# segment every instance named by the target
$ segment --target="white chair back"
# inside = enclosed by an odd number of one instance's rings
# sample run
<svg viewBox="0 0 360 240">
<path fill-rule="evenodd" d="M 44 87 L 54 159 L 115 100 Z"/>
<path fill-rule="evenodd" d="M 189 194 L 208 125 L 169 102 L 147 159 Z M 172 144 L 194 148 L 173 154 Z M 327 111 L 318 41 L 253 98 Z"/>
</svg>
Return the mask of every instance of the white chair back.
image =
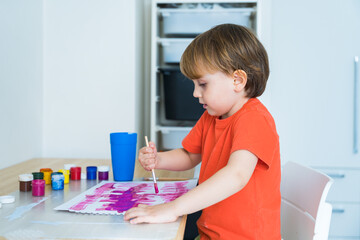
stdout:
<svg viewBox="0 0 360 240">
<path fill-rule="evenodd" d="M 311 168 L 292 162 L 287 162 L 284 166 L 282 171 L 281 190 L 282 197 L 281 216 L 281 228 L 282 238 L 285 240 L 325 240 L 328 238 L 332 209 L 331 205 L 325 202 L 329 190 L 332 183 L 332 179 L 324 174 Z"/>
</svg>

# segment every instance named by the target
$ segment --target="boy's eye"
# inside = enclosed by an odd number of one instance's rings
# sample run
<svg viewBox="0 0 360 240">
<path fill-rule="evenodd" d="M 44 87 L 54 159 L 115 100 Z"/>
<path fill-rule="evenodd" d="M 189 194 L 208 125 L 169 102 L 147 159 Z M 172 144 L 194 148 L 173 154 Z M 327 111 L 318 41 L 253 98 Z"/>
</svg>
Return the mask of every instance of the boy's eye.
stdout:
<svg viewBox="0 0 360 240">
<path fill-rule="evenodd" d="M 199 83 L 200 88 L 201 87 L 205 87 L 206 83 Z"/>
</svg>

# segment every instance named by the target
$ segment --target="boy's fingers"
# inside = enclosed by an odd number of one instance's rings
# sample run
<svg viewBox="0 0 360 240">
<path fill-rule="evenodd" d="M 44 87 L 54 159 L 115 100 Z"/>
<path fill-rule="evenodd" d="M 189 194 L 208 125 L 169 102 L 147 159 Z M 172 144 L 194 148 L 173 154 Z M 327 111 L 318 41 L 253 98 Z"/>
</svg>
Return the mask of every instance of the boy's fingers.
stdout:
<svg viewBox="0 0 360 240">
<path fill-rule="evenodd" d="M 153 149 L 157 147 L 156 146 L 154 142 L 150 142 L 149 145 L 149 147 Z"/>
<path fill-rule="evenodd" d="M 136 218 L 142 217 L 142 216 L 146 215 L 145 208 L 148 206 L 144 204 L 139 204 L 139 206 L 137 207 L 132 208 L 125 212 L 124 217 L 125 220 L 132 220 Z"/>
<path fill-rule="evenodd" d="M 149 205 L 143 204 L 139 204 L 138 207 L 147 207 Z"/>
<path fill-rule="evenodd" d="M 154 159 L 155 158 L 155 154 L 153 153 L 147 153 L 143 155 L 145 158 L 150 159 Z"/>
<path fill-rule="evenodd" d="M 142 159 L 141 158 L 141 162 L 145 164 L 146 165 L 151 165 L 155 164 L 155 162 L 154 157 L 153 157 L 149 156 L 151 157 L 146 157 Z"/>
<path fill-rule="evenodd" d="M 147 216 L 139 216 L 141 217 L 137 217 L 130 220 L 130 223 L 133 224 L 146 223 L 150 223 L 150 218 Z"/>
<path fill-rule="evenodd" d="M 133 218 L 137 217 L 136 211 L 135 210 L 134 212 L 135 208 L 131 208 L 133 209 L 130 209 L 127 211 L 126 212 L 124 215 L 124 219 L 127 220 L 131 220 Z"/>
<path fill-rule="evenodd" d="M 152 153 L 148 154 L 150 153 L 145 153 L 147 154 L 139 154 L 139 159 L 140 161 L 148 163 L 155 162 L 155 155 Z"/>
<path fill-rule="evenodd" d="M 149 147 L 143 147 L 139 152 L 139 156 L 138 158 L 142 166 L 145 170 L 150 171 L 155 168 L 156 164 L 155 165 L 156 157 L 156 148 L 154 142 L 150 142 L 149 145 Z"/>
</svg>

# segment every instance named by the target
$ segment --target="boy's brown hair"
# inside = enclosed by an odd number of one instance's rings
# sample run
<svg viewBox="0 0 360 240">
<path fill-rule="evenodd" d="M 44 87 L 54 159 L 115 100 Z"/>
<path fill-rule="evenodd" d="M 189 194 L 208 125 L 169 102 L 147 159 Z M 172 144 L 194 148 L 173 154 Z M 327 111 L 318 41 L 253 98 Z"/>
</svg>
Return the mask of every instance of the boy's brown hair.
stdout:
<svg viewBox="0 0 360 240">
<path fill-rule="evenodd" d="M 247 76 L 247 82 L 245 88 L 247 96 L 251 98 L 260 96 L 264 92 L 269 74 L 269 68 L 268 57 L 265 48 L 251 31 L 245 27 L 233 24 L 223 24 L 214 27 L 196 37 L 186 49 L 181 58 L 180 65 L 181 72 L 190 79 L 199 79 L 202 75 L 204 70 L 211 72 L 220 71 L 231 76 L 235 70 L 242 70 L 246 72 Z"/>
</svg>

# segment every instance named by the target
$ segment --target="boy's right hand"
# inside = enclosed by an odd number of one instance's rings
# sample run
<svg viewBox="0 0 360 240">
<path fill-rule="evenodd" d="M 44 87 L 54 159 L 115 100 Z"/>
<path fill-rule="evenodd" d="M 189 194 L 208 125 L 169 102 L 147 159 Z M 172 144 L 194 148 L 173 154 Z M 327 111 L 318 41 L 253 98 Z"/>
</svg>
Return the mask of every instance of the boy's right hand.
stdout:
<svg viewBox="0 0 360 240">
<path fill-rule="evenodd" d="M 149 147 L 144 147 L 139 150 L 139 157 L 138 159 L 143 168 L 148 171 L 152 171 L 151 170 L 156 168 L 158 161 L 159 157 L 158 156 L 156 147 L 154 142 L 149 142 Z"/>
</svg>

